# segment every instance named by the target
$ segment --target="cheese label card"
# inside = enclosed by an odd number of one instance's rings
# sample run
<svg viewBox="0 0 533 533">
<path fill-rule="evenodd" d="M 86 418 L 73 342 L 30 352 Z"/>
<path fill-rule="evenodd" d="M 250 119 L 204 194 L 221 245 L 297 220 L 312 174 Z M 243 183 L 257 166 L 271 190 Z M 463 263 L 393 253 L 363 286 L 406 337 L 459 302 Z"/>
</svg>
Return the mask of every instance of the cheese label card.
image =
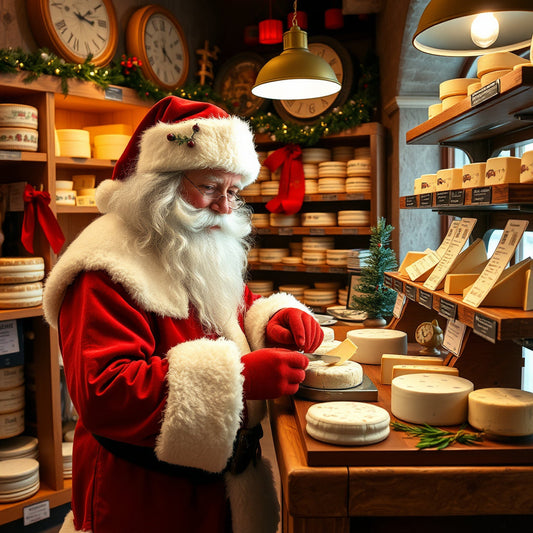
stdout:
<svg viewBox="0 0 533 533">
<path fill-rule="evenodd" d="M 425 287 L 431 290 L 436 290 L 444 279 L 446 275 L 452 267 L 471 234 L 477 220 L 473 218 L 462 218 L 459 222 L 452 236 L 451 241 L 440 260 L 431 274 L 424 284 Z"/>
<path fill-rule="evenodd" d="M 446 328 L 444 335 L 443 346 L 447 350 L 457 356 L 459 356 L 465 333 L 466 333 L 466 325 L 462 323 L 458 320 L 448 320 Z"/>
<path fill-rule="evenodd" d="M 464 303 L 478 308 L 496 283 L 512 257 L 521 238 L 528 225 L 528 220 L 517 220 L 509 219 L 500 240 L 495 250 L 484 269 L 472 286 L 470 290 L 463 299 Z"/>
<path fill-rule="evenodd" d="M 407 274 L 412 281 L 415 281 L 421 277 L 437 265 L 440 259 L 444 254 L 451 241 L 456 229 L 459 225 L 459 221 L 454 220 L 451 224 L 446 236 L 441 244 L 436 251 L 427 250 L 427 255 L 416 261 L 407 267 L 406 270 Z"/>
</svg>

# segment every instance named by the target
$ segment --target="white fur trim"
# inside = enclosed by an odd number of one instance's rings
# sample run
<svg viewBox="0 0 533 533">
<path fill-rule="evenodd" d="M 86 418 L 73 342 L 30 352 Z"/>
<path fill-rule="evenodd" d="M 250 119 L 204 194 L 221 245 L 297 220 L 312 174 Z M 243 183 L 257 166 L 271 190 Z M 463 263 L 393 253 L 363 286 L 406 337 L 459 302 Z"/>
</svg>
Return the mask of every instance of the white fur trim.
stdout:
<svg viewBox="0 0 533 533">
<path fill-rule="evenodd" d="M 125 288 L 138 305 L 147 311 L 174 318 L 182 319 L 188 317 L 188 296 L 180 280 L 170 277 L 158 262 L 152 260 L 150 256 L 141 256 L 133 254 L 128 244 L 129 240 L 128 229 L 115 214 L 109 213 L 98 218 L 85 228 L 80 236 L 68 247 L 50 273 L 46 281 L 43 297 L 43 309 L 45 318 L 51 326 L 57 328 L 58 313 L 67 287 L 82 270 L 106 270 L 114 282 L 119 283 Z"/>
<path fill-rule="evenodd" d="M 280 309 L 289 307 L 296 308 L 313 315 L 312 311 L 307 307 L 296 299 L 293 295 L 286 293 L 277 293 L 265 298 L 261 298 L 255 301 L 248 311 L 245 318 L 245 332 L 252 350 L 257 350 L 265 347 L 265 336 L 266 326 L 271 317 Z"/>
<path fill-rule="evenodd" d="M 280 507 L 275 489 L 271 465 L 269 461 L 264 458 L 255 465 L 251 463 L 243 473 L 237 476 L 226 473 L 225 478 L 226 487 L 232 511 L 232 525 L 233 533 L 276 533 L 280 518 Z"/>
<path fill-rule="evenodd" d="M 125 182 L 120 180 L 116 180 L 106 179 L 100 183 L 96 189 L 95 198 L 96 203 L 98 210 L 102 213 L 106 213 L 110 211 L 110 202 L 119 189 L 125 186 Z"/>
<path fill-rule="evenodd" d="M 138 172 L 164 172 L 204 168 L 221 169 L 243 176 L 242 188 L 251 183 L 257 178 L 260 167 L 254 143 L 253 134 L 248 123 L 236 116 L 231 116 L 226 118 L 201 118 L 168 124 L 160 122 L 143 133 L 140 144 L 140 150 L 137 166 Z M 171 134 L 189 137 L 193 134 L 193 127 L 196 123 L 200 129 L 194 136 L 194 146 L 190 147 L 185 143 L 181 144 L 176 141 L 169 141 L 166 135 Z"/>
<path fill-rule="evenodd" d="M 187 342 L 177 345 L 168 352 L 169 367 L 167 375 L 168 385 L 168 395 L 161 430 L 156 443 L 156 454 L 159 459 L 174 464 L 202 469 L 211 472 L 220 472 L 226 465 L 233 451 L 233 443 L 240 425 L 243 408 L 243 380 L 240 353 L 234 342 L 222 338 L 217 340 L 201 339 Z"/>
<path fill-rule="evenodd" d="M 73 513 L 71 510 L 65 517 L 64 521 L 60 530 L 59 529 L 59 533 L 74 533 L 78 532 L 75 527 L 74 522 L 74 518 Z M 92 533 L 91 529 L 90 531 L 83 532 L 86 533 Z"/>
</svg>

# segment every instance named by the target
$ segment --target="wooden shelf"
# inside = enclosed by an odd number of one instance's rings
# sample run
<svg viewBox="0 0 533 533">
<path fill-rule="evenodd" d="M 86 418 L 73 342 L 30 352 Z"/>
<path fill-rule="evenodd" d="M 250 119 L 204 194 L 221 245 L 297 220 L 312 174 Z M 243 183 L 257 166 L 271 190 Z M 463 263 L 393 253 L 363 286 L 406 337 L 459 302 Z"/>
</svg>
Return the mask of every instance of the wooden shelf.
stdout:
<svg viewBox="0 0 533 533">
<path fill-rule="evenodd" d="M 465 99 L 407 132 L 406 139 L 408 144 L 417 144 L 454 146 L 462 149 L 470 155 L 473 161 L 484 161 L 498 150 L 513 143 L 523 141 L 532 137 L 533 125 L 533 67 L 522 67 L 503 76 L 499 81 L 499 94 L 472 107 L 472 98 L 466 97 Z"/>
<path fill-rule="evenodd" d="M 271 271 L 298 272 L 321 273 L 344 274 L 348 273 L 348 269 L 345 267 L 335 267 L 327 265 L 316 265 L 318 266 L 301 264 L 295 265 L 290 265 L 282 263 L 272 263 L 250 262 L 248 264 L 249 270 L 262 271 Z"/>
<path fill-rule="evenodd" d="M 340 201 L 358 201 L 371 200 L 371 192 L 366 192 L 364 193 L 345 193 L 323 194 L 316 194 L 304 195 L 304 202 L 317 202 Z M 243 195 L 243 199 L 249 204 L 258 203 L 266 203 L 274 198 L 274 196 L 266 195 Z"/>
<path fill-rule="evenodd" d="M 493 326 L 494 338 L 491 342 L 508 340 L 533 338 L 533 311 L 524 311 L 520 309 L 510 308 L 482 307 L 476 308 L 464 303 L 461 296 L 445 294 L 443 290 L 432 291 L 424 287 L 422 283 L 412 281 L 395 272 L 387 272 L 385 276 L 387 285 L 398 292 L 403 293 L 410 299 L 425 307 L 429 305 L 426 301 L 430 301 L 431 309 L 447 318 L 451 318 L 449 309 L 456 310 L 455 318 L 465 325 L 473 329 L 474 333 L 482 333 L 482 326 L 484 332 L 487 325 Z M 428 299 L 420 298 L 422 292 L 424 297 L 429 295 Z"/>
<path fill-rule="evenodd" d="M 371 235 L 371 227 L 285 227 L 281 228 L 269 227 L 267 228 L 255 228 L 255 232 L 260 235 L 283 235 L 287 236 L 296 235 L 314 235 L 318 236 L 327 235 Z"/>
<path fill-rule="evenodd" d="M 0 321 L 4 321 L 9 320 L 26 318 L 33 317 L 38 317 L 43 315 L 43 311 L 42 306 L 34 306 L 36 307 L 31 307 L 16 309 L 4 309 L 0 310 Z"/>
<path fill-rule="evenodd" d="M 0 150 L 0 161 L 17 161 L 34 162 L 45 163 L 47 160 L 47 154 L 40 152 L 19 151 L 13 150 Z"/>
<path fill-rule="evenodd" d="M 56 157 L 56 165 L 61 168 L 69 167 L 76 168 L 81 168 L 108 169 L 112 169 L 117 161 L 100 159 L 88 158 L 81 158 L 65 157 L 59 156 L 61 157 Z"/>
</svg>

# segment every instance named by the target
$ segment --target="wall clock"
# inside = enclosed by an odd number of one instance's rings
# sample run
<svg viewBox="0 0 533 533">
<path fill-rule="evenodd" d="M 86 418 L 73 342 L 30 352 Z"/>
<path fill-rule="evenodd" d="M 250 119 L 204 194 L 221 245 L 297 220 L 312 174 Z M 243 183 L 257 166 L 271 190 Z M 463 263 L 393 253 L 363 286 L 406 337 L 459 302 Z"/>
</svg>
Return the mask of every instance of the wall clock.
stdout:
<svg viewBox="0 0 533 533">
<path fill-rule="evenodd" d="M 338 93 L 325 97 L 300 100 L 273 100 L 274 108 L 283 120 L 304 124 L 316 121 L 318 117 L 335 107 L 343 105 L 349 96 L 352 88 L 353 80 L 353 66 L 350 54 L 346 48 L 337 40 L 327 36 L 316 36 L 309 39 L 308 47 L 311 52 L 323 58 L 329 63 L 342 86 Z"/>
<path fill-rule="evenodd" d="M 129 55 L 138 57 L 142 62 L 142 71 L 147 78 L 162 88 L 171 91 L 183 85 L 187 77 L 189 68 L 189 53 L 185 35 L 180 24 L 171 12 L 159 6 L 149 5 L 136 10 L 129 21 L 126 30 L 126 46 Z"/>
<path fill-rule="evenodd" d="M 227 112 L 245 117 L 249 117 L 258 112 L 263 110 L 268 104 L 268 100 L 256 96 L 251 93 L 251 89 L 255 83 L 256 78 L 265 61 L 261 56 L 257 54 L 244 52 L 237 54 L 224 63 L 219 70 L 215 78 L 214 89 L 221 96 L 225 103 L 224 107 Z"/>
<path fill-rule="evenodd" d="M 436 319 L 431 322 L 423 322 L 416 327 L 415 334 L 415 341 L 423 347 L 419 352 L 424 355 L 440 355 L 440 348 L 443 342 L 443 331 L 440 327 Z"/>
<path fill-rule="evenodd" d="M 106 65 L 112 60 L 117 48 L 118 34 L 118 26 L 115 11 L 111 0 L 26 0 L 28 18 L 32 32 L 39 46 L 46 47 L 68 62 L 81 63 L 85 61 L 92 54 L 91 62 L 98 66 Z"/>
</svg>

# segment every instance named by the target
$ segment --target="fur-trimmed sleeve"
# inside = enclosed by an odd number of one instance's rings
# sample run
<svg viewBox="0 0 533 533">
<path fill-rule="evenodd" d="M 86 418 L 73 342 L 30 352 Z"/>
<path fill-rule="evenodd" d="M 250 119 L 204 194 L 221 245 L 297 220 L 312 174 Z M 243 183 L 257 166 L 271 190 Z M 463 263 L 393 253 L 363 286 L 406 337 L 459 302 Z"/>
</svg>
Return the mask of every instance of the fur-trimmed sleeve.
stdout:
<svg viewBox="0 0 533 533">
<path fill-rule="evenodd" d="M 265 298 L 260 298 L 254 302 L 247 312 L 244 320 L 245 332 L 252 351 L 260 349 L 265 347 L 265 333 L 267 323 L 274 314 L 281 309 L 290 307 L 299 309 L 313 315 L 312 311 L 290 294 L 286 293 L 277 293 Z"/>
<path fill-rule="evenodd" d="M 197 468 L 211 472 L 220 472 L 225 466 L 233 451 L 233 443 L 241 423 L 241 417 L 243 410 L 243 377 L 241 373 L 242 367 L 239 350 L 234 342 L 221 338 L 216 340 L 202 339 L 181 343 L 170 350 L 167 355 L 169 363 L 168 376 L 168 395 L 161 428 L 156 445 L 156 454 L 160 460 L 175 464 Z"/>
</svg>

